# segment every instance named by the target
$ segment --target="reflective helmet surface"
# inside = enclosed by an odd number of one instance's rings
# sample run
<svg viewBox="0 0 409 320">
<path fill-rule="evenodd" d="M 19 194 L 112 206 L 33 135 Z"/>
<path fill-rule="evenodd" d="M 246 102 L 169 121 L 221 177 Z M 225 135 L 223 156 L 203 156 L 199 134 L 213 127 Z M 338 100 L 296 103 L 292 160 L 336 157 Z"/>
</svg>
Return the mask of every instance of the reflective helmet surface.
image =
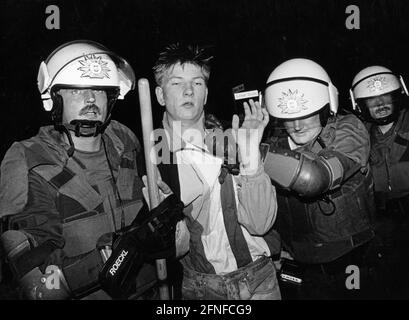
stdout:
<svg viewBox="0 0 409 320">
<path fill-rule="evenodd" d="M 101 44 L 87 40 L 80 40 L 66 43 L 59 47 L 51 53 L 47 59 L 41 63 L 38 74 L 38 88 L 42 96 L 44 107 L 47 111 L 51 110 L 53 106 L 51 95 L 53 88 L 61 87 L 70 88 L 118 89 L 119 93 L 118 99 L 123 99 L 127 92 L 135 87 L 135 76 L 132 68 L 127 61 L 110 51 Z"/>
<path fill-rule="evenodd" d="M 281 119 L 298 119 L 316 113 L 329 104 L 332 113 L 335 114 L 338 108 L 338 92 L 327 73 L 320 65 L 313 61 L 308 59 L 297 58 L 286 61 L 275 68 L 268 78 L 265 91 L 265 103 L 271 116 Z"/>
<path fill-rule="evenodd" d="M 354 78 L 352 82 L 352 91 L 355 99 L 365 98 L 378 96 L 384 94 L 389 93 L 398 89 L 402 87 L 399 79 L 390 69 L 380 66 L 370 66 L 360 71 Z"/>
</svg>

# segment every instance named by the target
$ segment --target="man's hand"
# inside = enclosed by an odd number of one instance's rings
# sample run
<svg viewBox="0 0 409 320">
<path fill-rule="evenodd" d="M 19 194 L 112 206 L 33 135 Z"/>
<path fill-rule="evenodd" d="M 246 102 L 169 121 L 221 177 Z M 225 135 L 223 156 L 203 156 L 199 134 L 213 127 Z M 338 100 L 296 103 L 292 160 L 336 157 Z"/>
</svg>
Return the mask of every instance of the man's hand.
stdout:
<svg viewBox="0 0 409 320">
<path fill-rule="evenodd" d="M 232 132 L 239 149 L 239 160 L 241 163 L 244 170 L 249 174 L 253 174 L 257 171 L 260 159 L 259 147 L 263 134 L 265 128 L 269 121 L 269 115 L 267 111 L 261 107 L 259 102 L 257 101 L 250 100 L 250 106 L 246 101 L 244 104 L 245 117 L 242 125 L 239 129 L 239 118 L 237 115 L 233 115 L 232 124 Z"/>
<path fill-rule="evenodd" d="M 159 202 L 161 202 L 168 196 L 172 193 L 172 191 L 168 185 L 164 182 L 162 180 L 159 174 L 159 177 L 157 181 L 157 185 L 159 189 Z M 145 174 L 142 178 L 145 187 L 142 188 L 142 192 L 145 200 L 148 205 L 149 209 L 151 210 L 150 202 L 149 198 L 148 187 L 147 177 Z"/>
</svg>

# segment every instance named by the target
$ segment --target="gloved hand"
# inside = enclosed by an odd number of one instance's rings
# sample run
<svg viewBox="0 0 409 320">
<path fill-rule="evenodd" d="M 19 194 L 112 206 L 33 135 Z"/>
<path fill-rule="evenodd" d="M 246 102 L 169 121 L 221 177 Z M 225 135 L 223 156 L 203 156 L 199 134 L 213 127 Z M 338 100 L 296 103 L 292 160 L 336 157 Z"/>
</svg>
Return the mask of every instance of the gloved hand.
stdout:
<svg viewBox="0 0 409 320">
<path fill-rule="evenodd" d="M 129 229 L 125 229 L 120 236 L 127 238 L 135 243 L 145 255 L 149 259 L 155 259 L 170 258 L 175 256 L 175 234 L 177 222 L 183 219 L 183 204 L 173 193 L 166 198 L 155 208 L 145 215 L 144 220 L 136 219 Z M 115 240 L 113 247 L 116 248 L 116 242 Z"/>
<path fill-rule="evenodd" d="M 176 224 L 175 237 L 176 257 L 181 257 L 189 251 L 190 235 L 185 220 L 181 220 Z M 158 178 L 157 183 L 159 194 L 160 201 L 162 201 L 173 192 L 170 188 L 161 178 L 160 172 L 157 171 Z M 145 205 L 140 211 L 135 221 L 141 223 L 143 220 L 149 218 L 150 214 Z M 142 190 L 145 200 L 150 209 L 149 201 L 147 176 L 145 174 L 142 179 L 145 186 Z"/>
<path fill-rule="evenodd" d="M 100 273 L 99 280 L 102 288 L 113 297 L 125 297 L 130 293 L 140 270 L 144 262 L 150 260 L 174 257 L 176 255 L 175 242 L 175 230 L 177 222 L 183 218 L 183 203 L 179 201 L 175 195 L 171 194 L 156 207 L 148 213 L 141 212 L 143 218 L 136 219 L 131 226 L 122 230 L 116 234 L 112 248 L 112 253 Z"/>
</svg>

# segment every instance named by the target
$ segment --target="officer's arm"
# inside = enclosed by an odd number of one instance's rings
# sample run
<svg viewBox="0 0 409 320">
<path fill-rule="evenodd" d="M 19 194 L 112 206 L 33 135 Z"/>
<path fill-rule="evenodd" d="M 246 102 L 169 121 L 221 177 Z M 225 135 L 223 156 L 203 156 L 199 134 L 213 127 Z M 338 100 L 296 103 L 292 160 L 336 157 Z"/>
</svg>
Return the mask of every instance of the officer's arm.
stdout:
<svg viewBox="0 0 409 320">
<path fill-rule="evenodd" d="M 7 259 L 23 293 L 25 299 L 64 299 L 79 295 L 93 286 L 97 283 L 98 273 L 102 261 L 96 250 L 77 257 L 68 258 L 62 250 L 65 244 L 62 228 L 62 222 L 54 200 L 58 198 L 55 194 L 55 190 L 44 181 L 41 177 L 31 172 L 28 176 L 28 188 L 25 205 L 21 212 L 9 217 L 11 231 L 2 235 L 2 245 L 7 248 Z M 59 289 L 52 288 L 48 290 L 46 279 L 51 279 L 58 276 Z M 86 275 L 87 280 L 83 284 L 81 275 Z"/>
<path fill-rule="evenodd" d="M 316 197 L 330 190 L 338 188 L 341 184 L 355 173 L 361 168 L 360 164 L 341 153 L 333 150 L 324 150 L 318 154 L 306 153 L 279 148 L 271 147 L 265 159 L 264 166 L 266 172 L 274 182 L 282 187 L 295 192 L 299 195 L 305 197 Z"/>
<path fill-rule="evenodd" d="M 331 136 L 330 142 L 322 151 L 317 154 L 304 153 L 271 147 L 265 159 L 265 170 L 274 182 L 297 193 L 301 196 L 310 197 L 318 196 L 327 191 L 335 189 L 341 185 L 359 170 L 366 170 L 368 161 L 370 146 L 369 139 L 369 135 L 363 123 L 356 117 L 352 115 L 339 116 L 340 117 L 334 122 L 324 128 L 322 135 Z"/>
<path fill-rule="evenodd" d="M 21 298 L 32 300 L 53 300 L 68 299 L 73 297 L 80 298 L 94 291 L 99 288 L 98 279 L 99 273 L 103 266 L 102 258 L 97 250 L 78 256 L 69 258 L 64 255 L 63 251 L 57 248 L 51 241 L 47 241 L 38 246 L 34 247 L 30 242 L 27 234 L 22 231 L 14 230 L 5 231 L 1 236 L 1 244 L 6 255 L 6 259 L 19 285 Z"/>
<path fill-rule="evenodd" d="M 24 153 L 24 149 L 19 142 L 15 142 L 6 153 L 1 163 L 0 172 L 0 217 L 15 214 L 21 212 L 25 205 L 27 200 L 27 190 L 28 186 L 27 177 L 27 166 Z"/>
</svg>

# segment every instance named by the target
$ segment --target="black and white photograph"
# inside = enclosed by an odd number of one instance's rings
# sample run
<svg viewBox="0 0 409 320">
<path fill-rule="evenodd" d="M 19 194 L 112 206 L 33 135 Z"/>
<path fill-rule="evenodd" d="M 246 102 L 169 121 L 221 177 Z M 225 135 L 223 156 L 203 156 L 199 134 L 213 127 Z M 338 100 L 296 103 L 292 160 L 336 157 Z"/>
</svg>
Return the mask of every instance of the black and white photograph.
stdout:
<svg viewBox="0 0 409 320">
<path fill-rule="evenodd" d="M 31 300 L 137 300 L 156 319 L 226 316 L 249 319 L 270 309 L 262 300 L 276 300 L 271 308 L 289 301 L 328 301 L 409 300 L 409 2 L 404 0 L 74 0 L 0 0 L 0 58 L 0 301 Z"/>
</svg>

